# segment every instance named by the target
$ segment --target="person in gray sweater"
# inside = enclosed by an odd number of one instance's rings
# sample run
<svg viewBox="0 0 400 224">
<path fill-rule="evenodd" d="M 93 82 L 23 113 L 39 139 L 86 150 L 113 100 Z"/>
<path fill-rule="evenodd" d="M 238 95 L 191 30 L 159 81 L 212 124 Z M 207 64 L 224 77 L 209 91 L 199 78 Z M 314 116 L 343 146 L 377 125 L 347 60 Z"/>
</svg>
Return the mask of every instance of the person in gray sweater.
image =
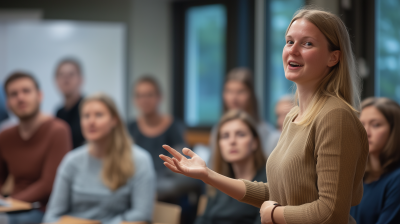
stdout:
<svg viewBox="0 0 400 224">
<path fill-rule="evenodd" d="M 108 97 L 102 94 L 98 94 L 84 99 L 81 106 L 81 123 L 84 136 L 88 144 L 80 147 L 66 155 L 58 169 L 57 176 L 43 222 L 48 223 L 55 223 L 63 216 L 67 216 L 100 221 L 104 224 L 119 224 L 123 221 L 151 221 L 156 191 L 156 178 L 152 158 L 147 151 L 136 145 L 132 146 L 129 136 L 117 112 L 114 102 Z"/>
</svg>

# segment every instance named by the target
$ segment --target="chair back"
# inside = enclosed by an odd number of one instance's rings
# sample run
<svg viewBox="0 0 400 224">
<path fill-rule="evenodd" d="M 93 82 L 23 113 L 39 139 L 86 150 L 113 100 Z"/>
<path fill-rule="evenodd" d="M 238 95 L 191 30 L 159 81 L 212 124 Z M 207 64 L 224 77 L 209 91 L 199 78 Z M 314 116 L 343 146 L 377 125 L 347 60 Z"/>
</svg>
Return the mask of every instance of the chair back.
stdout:
<svg viewBox="0 0 400 224">
<path fill-rule="evenodd" d="M 206 208 L 208 200 L 208 196 L 204 194 L 199 197 L 197 212 L 197 216 L 199 216 L 203 215 L 204 212 Z"/>
<path fill-rule="evenodd" d="M 172 204 L 161 202 L 156 202 L 155 204 L 153 216 L 153 223 L 172 224 L 180 224 L 181 208 L 180 206 Z"/>
</svg>

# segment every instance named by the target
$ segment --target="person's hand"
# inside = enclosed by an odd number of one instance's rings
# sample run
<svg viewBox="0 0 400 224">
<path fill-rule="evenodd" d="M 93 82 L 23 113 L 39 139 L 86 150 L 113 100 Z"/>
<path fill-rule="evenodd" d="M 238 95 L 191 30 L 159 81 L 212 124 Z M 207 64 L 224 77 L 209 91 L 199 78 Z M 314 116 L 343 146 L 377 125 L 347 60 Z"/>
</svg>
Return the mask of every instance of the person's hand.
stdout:
<svg viewBox="0 0 400 224">
<path fill-rule="evenodd" d="M 278 202 L 272 201 L 265 201 L 262 205 L 260 209 L 260 213 L 261 221 L 262 224 L 274 224 L 272 223 L 271 214 L 272 210 L 275 205 L 274 204 Z"/>
<path fill-rule="evenodd" d="M 190 149 L 185 148 L 181 151 L 186 155 L 190 157 L 190 159 L 188 159 L 174 149 L 167 145 L 163 145 L 163 148 L 167 150 L 173 157 L 171 158 L 167 156 L 161 154 L 159 157 L 164 161 L 164 165 L 175 173 L 179 173 L 192 178 L 199 179 L 205 181 L 208 176 L 208 169 L 204 160 L 202 159 Z"/>
</svg>

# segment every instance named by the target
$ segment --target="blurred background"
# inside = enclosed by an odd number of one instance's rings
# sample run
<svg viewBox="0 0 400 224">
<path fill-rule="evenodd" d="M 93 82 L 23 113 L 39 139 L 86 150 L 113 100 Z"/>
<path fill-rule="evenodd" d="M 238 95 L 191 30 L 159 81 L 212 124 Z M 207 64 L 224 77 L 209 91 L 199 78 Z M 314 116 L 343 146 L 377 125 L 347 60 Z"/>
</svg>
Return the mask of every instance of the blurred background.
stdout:
<svg viewBox="0 0 400 224">
<path fill-rule="evenodd" d="M 274 111 L 275 104 L 280 97 L 293 91 L 292 84 L 284 78 L 281 54 L 285 42 L 284 34 L 293 14 L 302 6 L 311 4 L 339 15 L 349 29 L 363 85 L 363 96 L 385 96 L 400 101 L 400 0 L 188 0 L 184 1 L 168 0 L 57 0 L 15 0 L 0 2 L 0 83 L 11 71 L 20 70 L 31 72 L 37 77 L 44 91 L 45 99 L 41 109 L 52 114 L 62 103 L 62 99 L 54 84 L 54 70 L 58 61 L 67 56 L 78 58 L 82 63 L 85 76 L 84 95 L 101 90 L 114 97 L 125 119 L 130 120 L 138 114 L 131 102 L 132 83 L 143 74 L 152 74 L 160 82 L 163 95 L 160 111 L 173 115 L 185 122 L 190 131 L 197 131 L 197 140 L 189 139 L 189 143 L 207 141 L 198 133 L 207 133 L 220 117 L 222 112 L 222 93 L 224 78 L 229 70 L 236 67 L 248 67 L 254 72 L 256 91 L 262 118 L 273 125 L 276 119 Z"/>
</svg>

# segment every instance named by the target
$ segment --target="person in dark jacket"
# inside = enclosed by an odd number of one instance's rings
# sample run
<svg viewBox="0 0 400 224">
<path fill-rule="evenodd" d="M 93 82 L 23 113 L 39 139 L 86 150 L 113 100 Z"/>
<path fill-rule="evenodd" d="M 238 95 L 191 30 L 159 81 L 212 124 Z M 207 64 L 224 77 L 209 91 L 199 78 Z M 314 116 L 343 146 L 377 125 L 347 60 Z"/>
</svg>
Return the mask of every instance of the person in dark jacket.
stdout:
<svg viewBox="0 0 400 224">
<path fill-rule="evenodd" d="M 364 178 L 364 192 L 362 200 L 360 204 L 351 208 L 351 214 L 358 223 L 367 224 L 396 224 L 400 223 L 400 133 L 400 106 L 395 102 L 387 98 L 368 98 L 362 102 L 362 110 L 360 120 L 367 132 L 369 147 L 369 157 Z"/>
<path fill-rule="evenodd" d="M 56 71 L 55 77 L 57 85 L 64 98 L 64 102 L 63 106 L 58 109 L 55 116 L 67 122 L 70 127 L 71 131 L 73 144 L 73 148 L 76 148 L 84 144 L 84 138 L 82 134 L 80 123 L 79 106 L 82 99 L 82 95 L 81 88 L 83 81 L 82 69 L 81 65 L 78 60 L 71 58 L 67 58 L 60 61 L 57 66 Z"/>
</svg>

